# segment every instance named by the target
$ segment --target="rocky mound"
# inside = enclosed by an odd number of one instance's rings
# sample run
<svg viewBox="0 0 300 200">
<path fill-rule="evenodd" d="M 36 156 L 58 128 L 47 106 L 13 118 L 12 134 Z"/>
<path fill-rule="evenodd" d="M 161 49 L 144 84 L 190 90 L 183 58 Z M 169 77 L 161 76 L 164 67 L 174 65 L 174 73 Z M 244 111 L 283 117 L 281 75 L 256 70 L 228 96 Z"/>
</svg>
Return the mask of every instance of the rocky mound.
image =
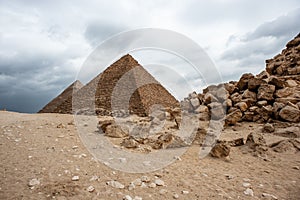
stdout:
<svg viewBox="0 0 300 200">
<path fill-rule="evenodd" d="M 285 49 L 279 54 L 273 58 L 266 61 L 266 70 L 255 76 L 249 73 L 243 74 L 238 82 L 232 81 L 228 83 L 216 85 L 212 85 L 203 90 L 203 94 L 199 94 L 193 93 L 181 103 L 183 109 L 191 113 L 200 113 L 200 120 L 217 119 L 225 118 L 226 125 L 233 125 L 240 121 L 266 122 L 276 120 L 291 122 L 300 122 L 300 34 L 287 44 Z"/>
</svg>

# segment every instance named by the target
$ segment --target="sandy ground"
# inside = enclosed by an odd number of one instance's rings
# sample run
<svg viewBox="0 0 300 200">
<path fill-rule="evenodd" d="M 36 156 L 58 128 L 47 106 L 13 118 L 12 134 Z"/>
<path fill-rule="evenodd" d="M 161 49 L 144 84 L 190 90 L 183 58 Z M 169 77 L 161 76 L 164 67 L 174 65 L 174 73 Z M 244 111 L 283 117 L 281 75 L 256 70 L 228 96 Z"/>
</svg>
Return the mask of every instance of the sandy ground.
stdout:
<svg viewBox="0 0 300 200">
<path fill-rule="evenodd" d="M 203 159 L 198 159 L 199 146 L 195 145 L 189 148 L 185 154 L 181 156 L 181 160 L 177 160 L 172 164 L 162 169 L 147 173 L 127 173 L 115 170 L 108 167 L 95 159 L 84 146 L 79 137 L 74 124 L 72 115 L 52 114 L 24 114 L 1 111 L 0 116 L 0 199 L 122 199 L 127 195 L 138 198 L 147 199 L 271 199 L 300 199 L 300 152 L 292 149 L 282 153 L 278 153 L 270 149 L 264 157 L 254 156 L 242 147 L 231 147 L 230 160 L 218 159 L 208 156 Z M 242 137 L 246 138 L 250 132 L 261 132 L 261 126 L 253 123 L 243 123 L 237 126 L 228 128 L 222 133 L 221 138 L 228 140 Z M 128 189 L 129 183 L 146 175 L 151 181 L 140 186 L 136 186 L 132 191 Z M 288 138 L 282 138 L 265 132 L 264 136 L 268 143 Z M 122 183 L 126 188 L 119 189 L 106 184 L 113 180 Z M 151 188 L 147 186 L 158 179 L 163 180 L 164 185 Z M 253 190 L 253 196 L 245 195 L 244 191 L 248 188 Z M 78 176 L 80 180 L 72 181 L 73 176 Z M 29 184 L 32 179 L 38 179 L 36 186 L 33 180 L 30 185 Z M 94 191 L 87 191 L 90 186 L 94 187 Z M 62 123 L 63 127 L 56 127 Z"/>
</svg>

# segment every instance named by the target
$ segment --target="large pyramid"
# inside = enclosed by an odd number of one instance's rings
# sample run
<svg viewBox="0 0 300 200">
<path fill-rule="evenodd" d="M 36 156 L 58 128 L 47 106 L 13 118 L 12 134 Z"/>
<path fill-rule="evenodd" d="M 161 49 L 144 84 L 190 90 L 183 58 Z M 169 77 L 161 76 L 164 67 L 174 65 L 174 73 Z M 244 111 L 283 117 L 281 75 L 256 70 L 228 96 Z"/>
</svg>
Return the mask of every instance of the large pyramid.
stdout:
<svg viewBox="0 0 300 200">
<path fill-rule="evenodd" d="M 72 98 L 72 94 L 75 92 L 76 92 L 82 88 L 83 86 L 83 84 L 78 80 L 77 80 L 70 85 L 61 93 L 46 105 L 37 113 L 50 113 L 55 112 L 56 109 L 65 101 L 70 98 Z"/>
<path fill-rule="evenodd" d="M 129 111 L 132 114 L 136 114 L 140 116 L 144 116 L 148 115 L 152 106 L 158 104 L 164 107 L 174 107 L 179 106 L 178 101 L 150 74 L 130 55 L 127 54 L 114 63 L 105 70 L 86 85 L 65 100 L 51 112 L 58 113 L 68 113 L 85 111 L 90 113 L 95 111 L 98 114 L 102 115 L 111 113 L 112 111 L 125 110 Z"/>
</svg>

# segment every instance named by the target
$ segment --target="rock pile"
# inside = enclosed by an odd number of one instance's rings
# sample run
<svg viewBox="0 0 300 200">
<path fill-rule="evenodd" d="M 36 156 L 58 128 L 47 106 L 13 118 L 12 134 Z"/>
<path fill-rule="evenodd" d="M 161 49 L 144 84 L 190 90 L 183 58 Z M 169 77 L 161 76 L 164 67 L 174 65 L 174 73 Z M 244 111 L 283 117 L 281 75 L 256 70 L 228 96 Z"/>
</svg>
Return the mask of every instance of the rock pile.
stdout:
<svg viewBox="0 0 300 200">
<path fill-rule="evenodd" d="M 182 109 L 192 113 L 200 114 L 199 119 L 201 120 L 216 119 L 225 119 L 226 125 L 233 125 L 240 121 L 251 121 L 260 123 L 274 120 L 278 120 L 292 122 L 300 122 L 300 34 L 288 43 L 283 51 L 272 59 L 266 60 L 266 70 L 255 76 L 250 73 L 243 74 L 239 81 L 232 81 L 228 83 L 216 85 L 212 85 L 203 90 L 203 94 L 197 94 L 194 92 L 181 102 Z"/>
</svg>

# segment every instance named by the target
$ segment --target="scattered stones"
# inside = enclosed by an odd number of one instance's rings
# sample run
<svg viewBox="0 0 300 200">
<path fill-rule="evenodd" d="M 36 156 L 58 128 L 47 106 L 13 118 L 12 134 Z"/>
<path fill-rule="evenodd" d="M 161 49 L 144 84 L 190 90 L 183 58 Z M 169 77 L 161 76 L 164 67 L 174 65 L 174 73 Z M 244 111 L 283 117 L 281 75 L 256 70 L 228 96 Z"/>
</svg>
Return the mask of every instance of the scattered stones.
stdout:
<svg viewBox="0 0 300 200">
<path fill-rule="evenodd" d="M 250 196 L 254 196 L 254 193 L 252 189 L 248 188 L 244 191 L 244 193 L 245 195 Z"/>
<path fill-rule="evenodd" d="M 112 181 L 108 181 L 106 184 L 114 188 L 120 189 L 124 189 L 126 187 L 124 185 L 117 181 L 113 180 Z"/>
<path fill-rule="evenodd" d="M 247 188 L 251 186 L 251 184 L 246 182 L 245 182 L 241 185 L 244 185 L 242 186 Z"/>
</svg>

